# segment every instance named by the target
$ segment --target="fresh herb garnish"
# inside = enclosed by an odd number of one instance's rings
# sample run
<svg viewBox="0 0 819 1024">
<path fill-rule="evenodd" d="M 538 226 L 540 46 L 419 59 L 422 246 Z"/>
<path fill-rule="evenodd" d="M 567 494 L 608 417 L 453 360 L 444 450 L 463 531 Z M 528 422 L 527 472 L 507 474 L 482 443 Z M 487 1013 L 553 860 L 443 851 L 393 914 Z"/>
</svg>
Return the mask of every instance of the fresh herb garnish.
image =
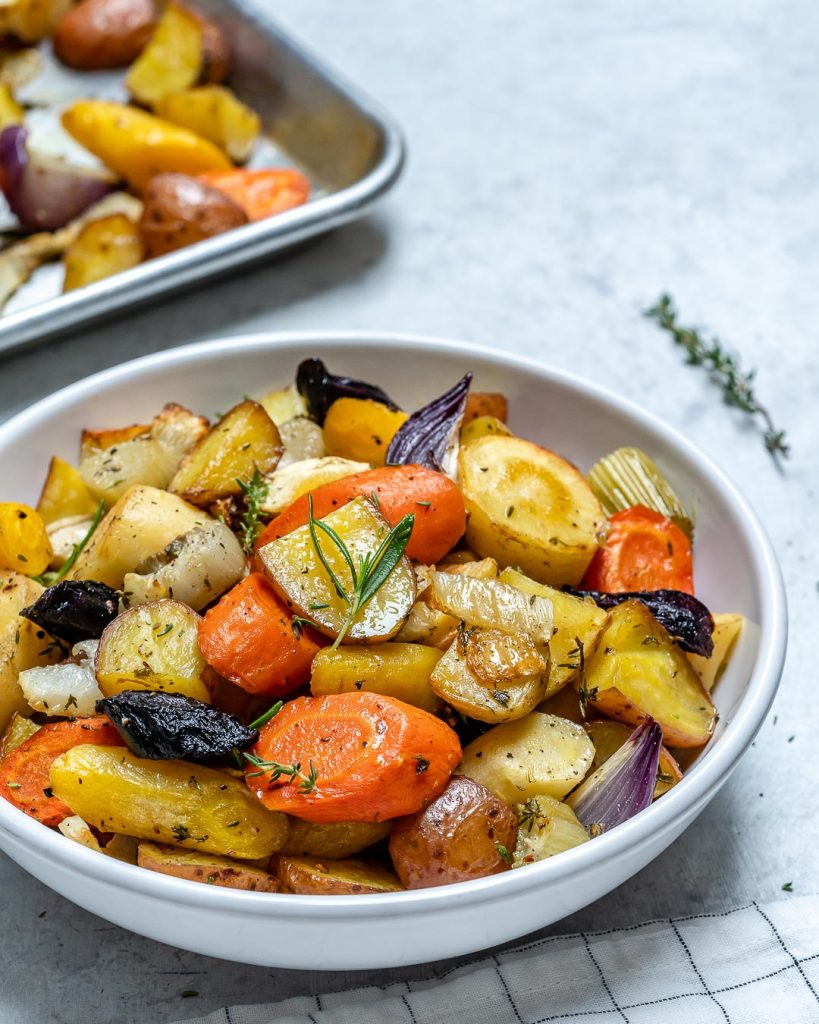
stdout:
<svg viewBox="0 0 819 1024">
<path fill-rule="evenodd" d="M 518 813 L 519 821 L 521 828 L 525 828 L 530 834 L 541 817 L 540 808 L 536 798 L 531 798 L 519 807 Z"/>
<path fill-rule="evenodd" d="M 243 548 L 249 555 L 253 550 L 254 544 L 262 529 L 261 514 L 261 506 L 268 494 L 268 485 L 257 466 L 250 481 L 235 480 L 244 495 L 245 503 L 245 509 L 240 524 Z"/>
<path fill-rule="evenodd" d="M 316 623 L 310 619 L 302 616 L 293 615 L 291 619 L 291 630 L 296 640 L 300 640 L 302 636 L 305 627 L 312 628 L 316 628 Z"/>
<path fill-rule="evenodd" d="M 793 892 L 793 882 L 787 882 L 781 885 L 781 890 L 787 892 Z"/>
<path fill-rule="evenodd" d="M 374 490 L 370 492 L 371 499 L 376 508 L 380 510 L 381 506 L 380 505 L 380 501 L 377 492 Z"/>
<path fill-rule="evenodd" d="M 87 532 L 79 542 L 72 545 L 72 550 L 63 564 L 58 570 L 44 573 L 33 578 L 44 586 L 50 586 L 61 581 L 73 567 L 82 551 L 87 545 L 102 519 L 105 512 L 105 502 L 100 499 L 94 516 Z"/>
<path fill-rule="evenodd" d="M 680 326 L 677 321 L 677 310 L 671 297 L 664 292 L 655 304 L 644 311 L 645 316 L 655 321 L 660 328 L 668 332 L 676 344 L 684 349 L 687 363 L 706 367 L 715 383 L 722 388 L 724 402 L 751 415 L 761 417 L 764 425 L 763 439 L 767 450 L 774 457 L 789 457 L 789 447 L 785 440 L 785 431 L 776 429 L 769 411 L 757 399 L 754 390 L 755 370 L 746 372 L 741 369 L 738 357 L 727 352 L 716 337 L 706 341 L 697 329 Z"/>
<path fill-rule="evenodd" d="M 173 630 L 173 624 L 169 624 L 171 623 L 165 625 L 161 632 L 156 633 L 156 637 L 159 638 L 165 636 Z M 154 627 L 155 630 L 158 627 Z"/>
<path fill-rule="evenodd" d="M 558 665 L 558 667 L 577 671 L 579 682 L 577 689 L 581 714 L 584 720 L 587 716 L 587 704 L 595 702 L 599 687 L 588 687 L 585 675 L 585 654 L 583 642 L 576 635 L 575 640 L 575 647 L 568 652 L 568 657 L 576 660 Z"/>
<path fill-rule="evenodd" d="M 388 532 L 375 552 L 368 552 L 359 558 L 357 566 L 346 543 L 326 521 L 314 518 L 313 513 L 312 495 L 308 495 L 308 525 L 317 556 L 328 575 L 337 595 L 348 607 L 348 614 L 331 648 L 336 650 L 351 627 L 360 611 L 367 605 L 387 579 L 403 555 L 409 541 L 414 524 L 414 514 L 407 514 Z M 346 563 L 351 575 L 352 592 L 348 593 L 329 563 L 318 536 L 320 529 L 333 543 Z"/>
<path fill-rule="evenodd" d="M 292 781 L 299 779 L 299 790 L 304 793 L 311 793 L 315 788 L 318 777 L 318 773 L 311 760 L 309 764 L 309 772 L 306 776 L 301 770 L 301 764 L 297 762 L 289 765 L 263 759 L 254 754 L 244 752 L 243 757 L 257 770 L 248 773 L 248 777 L 253 777 L 271 773 L 271 783 L 283 777 L 287 777 Z"/>
<path fill-rule="evenodd" d="M 253 721 L 249 723 L 248 728 L 251 729 L 259 729 L 277 715 L 283 706 L 283 701 L 278 701 L 267 711 Z"/>
<path fill-rule="evenodd" d="M 496 844 L 497 852 L 504 862 L 511 866 L 513 861 L 511 853 L 505 845 L 499 843 Z"/>
</svg>

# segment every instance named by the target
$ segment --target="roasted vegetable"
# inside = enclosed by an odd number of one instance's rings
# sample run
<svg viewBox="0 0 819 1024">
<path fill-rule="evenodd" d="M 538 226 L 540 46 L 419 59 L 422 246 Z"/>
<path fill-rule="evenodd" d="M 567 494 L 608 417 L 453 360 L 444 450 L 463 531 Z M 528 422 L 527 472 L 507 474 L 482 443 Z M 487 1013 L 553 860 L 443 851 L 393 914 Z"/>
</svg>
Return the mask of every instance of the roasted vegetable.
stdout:
<svg viewBox="0 0 819 1024">
<path fill-rule="evenodd" d="M 156 24 L 156 12 L 153 0 L 84 0 L 64 15 L 55 27 L 52 38 L 54 53 L 65 65 L 82 70 L 111 69 L 128 66 L 137 58 L 150 38 Z"/>
<path fill-rule="evenodd" d="M 9 0 L 0 6 L 0 37 L 11 36 L 23 43 L 37 43 L 44 39 L 70 6 L 70 0 Z"/>
<path fill-rule="evenodd" d="M 96 702 L 102 695 L 97 682 L 94 669 L 94 659 L 97 643 L 92 640 L 76 644 L 72 651 L 72 660 L 56 664 L 34 667 L 21 671 L 19 675 L 19 685 L 30 708 L 52 717 L 88 718 L 94 715 Z"/>
<path fill-rule="evenodd" d="M 37 510 L 43 520 L 47 525 L 68 517 L 83 516 L 90 518 L 96 510 L 97 504 L 77 469 L 55 455 L 50 461 L 48 472 L 37 505 Z"/>
<path fill-rule="evenodd" d="M 14 712 L 0 738 L 0 759 L 19 747 L 42 727 L 18 712 Z"/>
<path fill-rule="evenodd" d="M 283 388 L 278 388 L 266 394 L 258 401 L 280 429 L 284 423 L 297 418 L 302 418 L 312 422 L 309 418 L 306 402 L 293 383 Z"/>
<path fill-rule="evenodd" d="M 713 650 L 713 639 L 714 621 L 707 607 L 691 594 L 676 590 L 663 590 L 617 593 L 605 593 L 597 591 L 570 589 L 570 593 L 580 598 L 591 598 L 601 609 L 609 609 L 628 600 L 635 600 L 645 605 L 660 624 L 664 627 L 683 650 L 709 658 Z"/>
<path fill-rule="evenodd" d="M 283 450 L 278 429 L 260 404 L 248 399 L 231 409 L 185 458 L 170 483 L 169 489 L 198 505 L 208 506 L 219 498 L 243 495 L 242 482 L 249 483 L 257 470 L 261 475 L 271 472 L 275 467 Z"/>
<path fill-rule="evenodd" d="M 322 426 L 330 406 L 338 399 L 345 397 L 370 399 L 383 404 L 389 409 L 395 411 L 398 407 L 381 388 L 371 384 L 346 377 L 331 374 L 321 359 L 312 358 L 303 360 L 298 367 L 296 375 L 296 387 L 306 402 L 309 415 Z"/>
<path fill-rule="evenodd" d="M 705 745 L 712 733 L 717 719 L 716 710 L 686 656 L 643 604 L 637 601 L 627 601 L 610 610 L 607 623 L 595 649 L 585 661 L 585 672 L 578 682 L 585 704 L 611 717 L 637 726 L 651 715 L 661 727 L 666 743 L 673 747 L 693 747 Z"/>
<path fill-rule="evenodd" d="M 514 849 L 518 823 L 515 811 L 483 786 L 462 775 L 452 777 L 443 792 L 426 807 L 414 815 L 397 821 L 390 837 L 389 849 L 394 868 L 403 885 L 409 889 L 430 887 L 483 877 L 508 870 L 511 853 Z"/>
<path fill-rule="evenodd" d="M 0 503 L 0 570 L 12 570 L 27 576 L 37 576 L 43 573 L 48 566 L 52 556 L 52 550 L 45 525 L 39 514 L 28 505 L 10 502 Z"/>
<path fill-rule="evenodd" d="M 119 596 L 117 592 L 103 583 L 90 580 L 64 580 L 44 590 L 35 603 L 23 609 L 20 614 L 56 637 L 72 645 L 84 640 L 99 638 L 106 627 L 118 614 Z"/>
<path fill-rule="evenodd" d="M 302 205 L 309 198 L 311 187 L 309 179 L 298 170 L 291 168 L 276 168 L 250 169 L 243 168 L 227 171 L 207 172 L 199 175 L 200 180 L 222 191 L 242 207 L 250 221 L 257 221 Z"/>
<path fill-rule="evenodd" d="M 584 723 L 584 727 L 592 740 L 595 750 L 592 768 L 596 771 L 630 739 L 634 730 L 623 723 L 600 719 Z M 676 760 L 665 747 L 661 745 L 656 781 L 653 791 L 653 797 L 655 800 L 682 779 L 682 773 Z"/>
<path fill-rule="evenodd" d="M 275 869 L 284 889 L 293 893 L 332 896 L 354 895 L 400 891 L 402 887 L 393 873 L 380 864 L 358 860 L 333 860 L 328 863 L 318 858 L 280 855 L 275 860 Z"/>
<path fill-rule="evenodd" d="M 171 2 L 166 8 L 161 18 L 126 76 L 126 85 L 132 97 L 143 106 L 151 107 L 167 96 L 189 88 L 199 80 L 203 64 L 203 32 L 201 20 L 194 11 L 176 2 Z"/>
<path fill-rule="evenodd" d="M 461 448 L 459 458 L 461 488 L 469 517 L 466 533 L 467 544 L 479 555 L 494 557 L 502 567 L 518 567 L 535 580 L 555 586 L 578 583 L 597 549 L 597 534 L 603 523 L 603 516 L 597 500 L 578 470 L 554 453 L 520 438 L 489 435 L 473 441 Z"/>
<path fill-rule="evenodd" d="M 13 125 L 20 125 L 23 123 L 25 114 L 24 110 L 17 102 L 14 97 L 11 87 L 5 81 L 0 81 L 0 133 L 6 128 Z"/>
<path fill-rule="evenodd" d="M 738 638 L 743 628 L 745 620 L 742 615 L 735 613 L 717 613 L 713 615 L 714 626 L 712 635 L 713 649 L 708 658 L 697 655 L 689 655 L 689 660 L 699 675 L 705 689 L 710 693 L 727 666 Z"/>
<path fill-rule="evenodd" d="M 382 403 L 371 399 L 349 398 L 339 398 L 328 409 L 324 422 L 323 433 L 325 447 L 330 455 L 380 466 L 387 461 L 388 448 L 396 433 L 407 420 L 407 415 L 402 411 L 390 409 Z"/>
<path fill-rule="evenodd" d="M 212 700 L 206 682 L 210 671 L 197 643 L 199 616 L 187 606 L 177 601 L 165 599 L 129 609 L 117 617 L 103 632 L 96 657 L 96 675 L 103 694 L 108 697 L 126 690 L 150 690 L 180 694 L 208 703 Z"/>
<path fill-rule="evenodd" d="M 63 289 L 64 293 L 88 285 L 138 265 L 144 258 L 143 244 L 136 224 L 122 213 L 89 222 L 64 253 L 63 259 L 65 270 Z"/>
<path fill-rule="evenodd" d="M 139 223 L 139 230 L 147 259 L 157 257 L 244 225 L 248 220 L 243 210 L 229 197 L 189 175 L 168 172 L 155 175 L 145 188 L 145 207 Z"/>
<path fill-rule="evenodd" d="M 440 702 L 430 685 L 430 676 L 442 654 L 433 648 L 407 643 L 385 643 L 364 647 L 342 647 L 338 649 L 325 648 L 317 653 L 312 663 L 310 685 L 313 696 L 366 691 L 387 695 L 432 713 L 439 711 Z"/>
<path fill-rule="evenodd" d="M 326 484 L 367 471 L 370 467 L 367 463 L 355 462 L 342 458 L 332 456 L 317 458 L 310 458 L 280 467 L 287 455 L 287 447 L 284 455 L 271 476 L 267 480 L 267 489 L 261 505 L 262 510 L 267 514 L 278 515 L 290 506 L 300 497 Z M 281 428 L 282 440 L 284 439 L 285 428 Z"/>
<path fill-rule="evenodd" d="M 459 771 L 483 785 L 509 804 L 515 804 L 541 794 L 561 799 L 584 778 L 592 762 L 594 751 L 591 741 L 581 726 L 547 714 L 533 712 L 522 719 L 496 726 L 472 742 L 464 751 L 464 757 Z"/>
<path fill-rule="evenodd" d="M 454 478 L 457 474 L 457 460 L 458 440 L 472 374 L 468 372 L 459 382 L 442 395 L 415 412 L 398 428 L 386 452 L 386 461 L 391 464 L 416 464 L 445 473 Z"/>
<path fill-rule="evenodd" d="M 140 759 L 124 748 L 104 749 L 98 746 L 80 745 L 62 755 L 50 766 L 51 787 L 56 797 L 96 828 L 181 847 L 243 859 L 254 859 L 268 856 L 282 847 L 287 835 L 286 816 L 269 811 L 254 798 L 243 782 L 215 769 L 181 762 Z"/>
<path fill-rule="evenodd" d="M 195 882 L 248 891 L 277 892 L 280 886 L 278 880 L 267 872 L 228 858 L 170 846 L 162 846 L 156 843 L 144 842 L 138 846 L 138 865 L 146 869 Z"/>
<path fill-rule="evenodd" d="M 506 436 L 513 436 L 511 432 L 502 421 L 491 416 L 482 416 L 463 423 L 460 434 L 460 445 L 465 445 L 469 442 L 485 436 L 497 435 Z"/>
<path fill-rule="evenodd" d="M 131 751 L 138 756 L 151 759 L 169 760 L 176 759 L 203 763 L 226 757 L 234 750 L 244 750 L 257 741 L 259 731 L 244 726 L 238 719 L 202 702 L 177 693 L 133 691 L 122 692 L 97 702 L 96 710 L 110 719 Z"/>
<path fill-rule="evenodd" d="M 256 112 L 242 102 L 227 88 L 217 85 L 207 85 L 166 94 L 155 102 L 156 113 L 165 120 L 188 129 L 219 146 L 233 160 L 240 163 L 245 161 L 250 155 L 261 128 L 260 118 Z"/>
<path fill-rule="evenodd" d="M 335 860 L 350 857 L 366 849 L 387 837 L 390 833 L 393 825 L 392 821 L 370 822 L 348 822 L 314 823 L 291 817 L 288 837 L 281 853 L 300 857 L 311 856 Z"/>
<path fill-rule="evenodd" d="M 297 463 L 319 461 L 326 456 L 322 429 L 313 421 L 305 416 L 299 416 L 277 424 L 284 450 L 276 469 L 277 471 Z M 333 460 L 341 463 L 347 460 Z M 362 466 L 362 470 L 368 467 Z"/>
<path fill-rule="evenodd" d="M 520 824 L 518 831 L 513 864 L 516 868 L 545 859 L 586 842 L 590 838 L 572 809 L 564 803 L 548 795 L 539 794 L 531 797 L 517 807 Z"/>
<path fill-rule="evenodd" d="M 597 496 L 606 514 L 610 515 L 637 505 L 645 506 L 672 520 L 690 539 L 693 535 L 693 524 L 682 503 L 654 461 L 640 448 L 622 447 L 601 458 L 588 473 L 589 484 Z"/>
<path fill-rule="evenodd" d="M 402 547 L 393 546 L 389 552 L 382 546 L 387 541 L 396 545 L 401 538 L 393 531 L 381 513 L 363 498 L 358 498 L 313 524 L 302 527 L 259 549 L 257 553 L 273 586 L 290 607 L 319 631 L 330 637 L 345 635 L 350 641 L 369 642 L 389 639 L 400 629 L 415 599 L 415 576 Z M 398 555 L 385 578 L 381 580 L 389 553 Z M 346 547 L 347 556 L 325 531 L 333 531 Z M 369 559 L 370 572 L 362 572 L 362 561 Z M 345 596 L 340 594 L 327 568 L 331 570 Z"/>
</svg>

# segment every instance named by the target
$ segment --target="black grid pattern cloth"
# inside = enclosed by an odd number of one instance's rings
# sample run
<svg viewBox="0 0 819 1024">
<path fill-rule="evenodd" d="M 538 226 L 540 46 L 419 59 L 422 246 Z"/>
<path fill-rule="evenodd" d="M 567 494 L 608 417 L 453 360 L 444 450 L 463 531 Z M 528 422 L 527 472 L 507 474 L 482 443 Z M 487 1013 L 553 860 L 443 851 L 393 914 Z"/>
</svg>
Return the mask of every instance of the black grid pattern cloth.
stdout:
<svg viewBox="0 0 819 1024">
<path fill-rule="evenodd" d="M 229 1007 L 179 1024 L 508 1024 L 759 1024 L 819 1024 L 819 896 L 806 896 L 752 905 L 724 913 L 653 921 L 627 928 L 549 937 L 448 970 L 427 981 L 366 988 L 316 997 L 298 997 L 267 1005 Z"/>
</svg>

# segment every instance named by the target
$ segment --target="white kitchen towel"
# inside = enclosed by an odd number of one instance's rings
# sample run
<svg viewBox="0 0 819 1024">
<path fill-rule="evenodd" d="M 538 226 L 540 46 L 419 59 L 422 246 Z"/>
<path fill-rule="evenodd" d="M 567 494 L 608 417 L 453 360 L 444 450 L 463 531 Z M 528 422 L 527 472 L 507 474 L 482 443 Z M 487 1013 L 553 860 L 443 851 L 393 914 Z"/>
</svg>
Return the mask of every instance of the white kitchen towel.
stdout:
<svg viewBox="0 0 819 1024">
<path fill-rule="evenodd" d="M 753 905 L 728 912 L 654 921 L 627 928 L 613 928 L 603 932 L 548 937 L 439 972 L 429 981 L 366 988 L 329 995 L 292 998 L 280 1003 L 225 1008 L 180 1024 L 551 1024 L 819 1024 L 819 894 Z"/>
</svg>

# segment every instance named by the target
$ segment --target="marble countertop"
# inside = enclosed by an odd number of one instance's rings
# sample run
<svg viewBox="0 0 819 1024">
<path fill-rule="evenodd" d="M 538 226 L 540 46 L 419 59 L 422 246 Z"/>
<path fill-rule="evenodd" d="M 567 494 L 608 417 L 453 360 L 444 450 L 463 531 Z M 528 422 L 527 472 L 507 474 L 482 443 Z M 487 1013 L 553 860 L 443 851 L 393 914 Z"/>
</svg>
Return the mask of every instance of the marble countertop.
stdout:
<svg viewBox="0 0 819 1024">
<path fill-rule="evenodd" d="M 819 889 L 819 817 L 815 814 L 816 672 L 811 646 L 819 613 L 817 520 L 819 360 L 815 359 L 819 301 L 819 123 L 815 115 L 819 70 L 815 55 L 819 7 L 799 0 L 753 0 L 727 6 L 696 0 L 682 6 L 635 0 L 619 3 L 550 1 L 344 4 L 279 0 L 275 12 L 287 26 L 385 104 L 406 129 L 410 155 L 404 178 L 376 214 L 280 260 L 1 362 L 0 416 L 6 417 L 61 385 L 136 355 L 222 334 L 272 329 L 383 328 L 467 339 L 531 356 L 585 375 L 665 416 L 726 469 L 756 507 L 772 536 L 786 575 L 792 627 L 786 672 L 773 712 L 738 770 L 698 821 L 669 851 L 622 887 L 551 930 L 586 930 L 775 898 L 787 881 L 798 894 Z M 423 967 L 364 975 L 281 972 L 208 960 L 127 933 L 67 903 L 0 856 L 5 947 L 0 968 L 0 1021 L 18 1024 L 157 1024 L 232 1003 L 263 1001 L 425 973 Z M 758 371 L 758 392 L 787 430 L 794 454 L 780 473 L 745 416 L 724 406 L 704 373 L 684 366 L 679 352 L 640 313 L 664 289 L 674 294 L 686 321 L 707 325 Z"/>
</svg>

